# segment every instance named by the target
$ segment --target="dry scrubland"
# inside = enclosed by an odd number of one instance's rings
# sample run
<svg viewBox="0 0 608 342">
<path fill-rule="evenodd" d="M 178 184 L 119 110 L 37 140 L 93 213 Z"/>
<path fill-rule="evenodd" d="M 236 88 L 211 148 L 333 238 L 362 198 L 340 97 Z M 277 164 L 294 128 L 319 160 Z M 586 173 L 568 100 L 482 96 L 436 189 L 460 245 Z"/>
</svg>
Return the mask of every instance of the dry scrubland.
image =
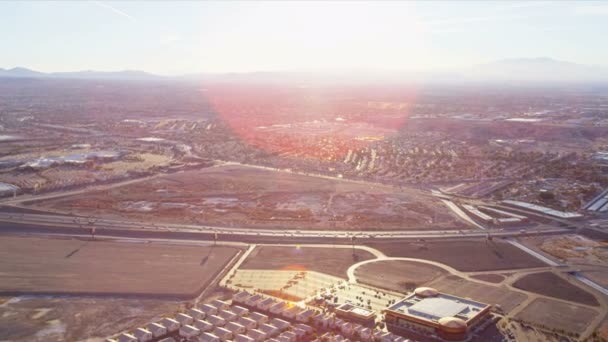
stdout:
<svg viewBox="0 0 608 342">
<path fill-rule="evenodd" d="M 181 303 L 173 301 L 97 298 L 36 297 L 21 296 L 23 297 L 0 297 L 0 341 L 33 342 L 64 341 L 103 341 L 104 337 L 114 334 L 118 331 L 126 330 L 136 326 L 140 326 L 159 317 L 175 312 L 179 309 Z"/>
<path fill-rule="evenodd" d="M 322 229 L 452 229 L 463 228 L 464 224 L 454 217 L 442 203 L 413 189 L 398 189 L 387 186 L 365 184 L 348 181 L 308 176 L 243 166 L 222 166 L 173 174 L 104 191 L 98 191 L 62 198 L 39 202 L 35 205 L 62 211 L 137 219 L 146 219 L 164 222 L 204 223 L 223 226 L 235 226 L 267 228 Z"/>
<path fill-rule="evenodd" d="M 537 298 L 530 303 L 527 307 L 516 315 L 516 318 L 542 325 L 556 329 L 562 329 L 571 332 L 582 333 L 597 314 L 595 311 L 581 306 L 561 302 L 544 298 Z"/>
<path fill-rule="evenodd" d="M 372 259 L 375 257 L 369 252 L 356 249 L 354 257 L 351 248 L 345 248 L 289 247 L 257 246 L 239 268 L 244 269 L 283 270 L 308 270 L 315 271 L 346 279 L 347 269 L 353 264 L 357 262 Z"/>
<path fill-rule="evenodd" d="M 393 257 L 406 257 L 432 260 L 452 267 L 460 271 L 469 272 L 540 267 L 547 265 L 516 247 L 504 241 L 496 240 L 487 242 L 483 239 L 473 239 L 469 240 L 452 240 L 421 242 L 401 243 L 380 243 L 370 244 L 370 246 L 379 249 L 387 255 Z"/>
<path fill-rule="evenodd" d="M 570 283 L 558 276 L 550 272 L 543 272 L 526 275 L 513 283 L 513 286 L 523 290 L 578 303 L 595 306 L 599 305 L 598 301 L 593 295 L 577 286 Z"/>
<path fill-rule="evenodd" d="M 237 252 L 237 248 L 208 246 L 204 247 L 74 240 L 4 237 L 0 241 L 0 293 L 9 294 L 77 294 L 143 296 L 158 298 L 192 297 L 202 290 L 231 259 Z"/>
</svg>

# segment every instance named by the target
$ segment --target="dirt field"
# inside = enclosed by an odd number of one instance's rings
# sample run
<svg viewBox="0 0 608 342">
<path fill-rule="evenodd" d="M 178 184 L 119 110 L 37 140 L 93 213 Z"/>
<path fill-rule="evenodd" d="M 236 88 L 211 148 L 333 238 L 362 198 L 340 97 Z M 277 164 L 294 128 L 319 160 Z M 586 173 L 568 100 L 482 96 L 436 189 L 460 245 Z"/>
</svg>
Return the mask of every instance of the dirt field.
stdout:
<svg viewBox="0 0 608 342">
<path fill-rule="evenodd" d="M 432 260 L 445 264 L 461 271 L 469 272 L 538 267 L 546 266 L 545 264 L 516 247 L 504 241 L 496 240 L 486 243 L 485 239 L 473 239 L 469 240 L 449 240 L 426 242 L 398 243 L 378 243 L 369 245 L 380 250 L 391 257 L 408 257 Z"/>
<path fill-rule="evenodd" d="M 301 175 L 257 168 L 232 165 L 173 174 L 104 191 L 93 192 L 39 202 L 35 206 L 73 212 L 86 215 L 91 214 L 108 217 L 156 220 L 162 222 L 182 222 L 231 226 L 291 229 L 388 229 L 458 229 L 466 226 L 439 202 L 412 189 L 396 189 L 391 187 Z"/>
<path fill-rule="evenodd" d="M 497 274 L 479 274 L 477 275 L 473 275 L 471 276 L 472 278 L 492 283 L 501 283 L 505 278 L 504 276 Z"/>
<path fill-rule="evenodd" d="M 608 249 L 604 248 L 605 244 L 595 241 L 580 235 L 564 235 L 546 239 L 532 238 L 526 239 L 526 242 L 539 247 L 542 251 L 561 259 L 571 262 L 578 262 L 605 265 L 608 261 Z"/>
<path fill-rule="evenodd" d="M 560 277 L 550 272 L 541 272 L 527 275 L 514 282 L 513 286 L 523 290 L 561 299 L 588 305 L 597 306 L 599 305 L 598 301 L 593 295 L 574 285 L 566 281 Z"/>
<path fill-rule="evenodd" d="M 509 312 L 527 298 L 524 294 L 518 293 L 508 289 L 504 286 L 495 286 L 469 281 L 456 276 L 451 275 L 441 277 L 428 284 L 428 286 L 435 288 L 441 292 L 444 292 L 490 304 L 499 304 L 505 312 Z"/>
<path fill-rule="evenodd" d="M 0 246 L 0 293 L 11 294 L 112 294 L 150 296 L 154 298 L 182 298 L 196 295 L 224 266 L 237 252 L 237 248 L 227 247 L 203 247 L 149 244 L 53 239 L 2 237 Z"/>
<path fill-rule="evenodd" d="M 348 267 L 357 262 L 375 258 L 372 254 L 366 251 L 359 250 L 355 250 L 355 257 L 353 257 L 352 250 L 348 248 L 326 248 L 304 247 L 299 248 L 293 247 L 275 247 L 269 246 L 259 247 L 258 245 L 240 267 L 242 269 L 286 270 L 294 270 L 298 271 L 309 270 L 323 273 L 346 279 Z"/>
<path fill-rule="evenodd" d="M 358 282 L 365 284 L 398 292 L 406 292 L 429 282 L 446 273 L 443 269 L 429 265 L 420 263 L 404 261 L 380 261 L 363 265 L 357 268 L 355 274 Z"/>
<path fill-rule="evenodd" d="M 44 342 L 49 341 L 103 341 L 105 337 L 136 326 L 140 326 L 150 321 L 175 312 L 179 309 L 181 303 L 172 301 L 119 299 L 77 298 L 55 297 L 0 297 L 0 341 Z"/>
<path fill-rule="evenodd" d="M 570 332 L 575 332 L 579 333 L 584 331 L 588 325 L 597 314 L 595 311 L 584 307 L 572 304 L 568 304 L 544 298 L 538 298 L 533 301 L 522 311 L 517 314 L 516 318 L 537 324 L 541 324 L 550 328 L 559 329 L 563 329 Z"/>
</svg>

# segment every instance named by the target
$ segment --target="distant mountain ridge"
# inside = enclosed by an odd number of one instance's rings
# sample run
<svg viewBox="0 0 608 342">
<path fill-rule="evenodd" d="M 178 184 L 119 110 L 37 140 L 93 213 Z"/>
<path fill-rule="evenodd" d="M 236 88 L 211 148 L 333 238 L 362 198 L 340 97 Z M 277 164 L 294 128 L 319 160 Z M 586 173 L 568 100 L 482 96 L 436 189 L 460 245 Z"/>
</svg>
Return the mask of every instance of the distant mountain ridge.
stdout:
<svg viewBox="0 0 608 342">
<path fill-rule="evenodd" d="M 108 72 L 88 70 L 84 71 L 68 72 L 62 72 L 46 73 L 37 71 L 22 67 L 17 67 L 9 69 L 4 69 L 0 68 L 0 77 L 9 78 L 56 78 L 79 79 L 107 79 L 126 80 L 130 79 L 135 80 L 144 80 L 161 79 L 163 76 L 156 75 L 142 71 L 136 70 L 113 71 Z"/>
<path fill-rule="evenodd" d="M 564 83 L 575 82 L 597 82 L 608 83 L 608 67 L 591 66 L 556 60 L 548 57 L 538 58 L 525 58 L 503 59 L 458 70 L 449 70 L 436 72 L 376 71 L 372 72 L 368 71 L 318 72 L 287 71 L 212 73 L 194 73 L 177 76 L 162 76 L 138 70 L 130 70 L 103 72 L 90 70 L 84 71 L 44 73 L 22 67 L 17 67 L 10 69 L 0 69 L 0 78 L 48 78 L 81 79 L 134 80 L 161 80 L 165 79 L 182 80 L 244 82 L 281 82 L 290 81 L 333 82 L 372 82 L 376 81 L 397 82 L 407 81 L 416 82 L 444 82 L 461 83 L 492 82 L 501 83 L 560 82 Z"/>
</svg>

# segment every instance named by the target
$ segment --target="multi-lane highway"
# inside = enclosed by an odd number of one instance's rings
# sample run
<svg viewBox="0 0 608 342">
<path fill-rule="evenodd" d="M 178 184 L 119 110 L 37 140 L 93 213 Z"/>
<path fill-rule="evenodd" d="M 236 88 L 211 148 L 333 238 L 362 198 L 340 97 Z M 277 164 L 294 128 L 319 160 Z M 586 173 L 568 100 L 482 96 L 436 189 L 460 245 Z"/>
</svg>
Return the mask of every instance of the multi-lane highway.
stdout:
<svg viewBox="0 0 608 342">
<path fill-rule="evenodd" d="M 101 236 L 152 238 L 210 240 L 253 242 L 282 242 L 307 243 L 329 243 L 344 244 L 359 243 L 364 241 L 426 239 L 440 238 L 487 237 L 489 233 L 494 237 L 511 237 L 523 235 L 519 230 L 488 231 L 474 230 L 396 230 L 350 231 L 328 230 L 288 230 L 266 229 L 235 228 L 185 224 L 163 224 L 112 219 L 79 217 L 67 215 L 20 212 L 0 212 L 0 233 L 49 234 L 73 234 L 77 235 L 90 234 L 94 227 L 96 235 Z M 547 228 L 528 229 L 524 234 L 529 235 L 569 233 L 570 229 L 545 227 Z"/>
</svg>

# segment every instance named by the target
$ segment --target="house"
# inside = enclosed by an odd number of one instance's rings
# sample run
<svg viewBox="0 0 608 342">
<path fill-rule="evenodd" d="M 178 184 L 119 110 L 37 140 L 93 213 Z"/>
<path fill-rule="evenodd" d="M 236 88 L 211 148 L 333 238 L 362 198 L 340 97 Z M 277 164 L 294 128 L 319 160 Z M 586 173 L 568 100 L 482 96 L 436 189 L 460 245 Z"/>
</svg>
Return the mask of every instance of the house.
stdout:
<svg viewBox="0 0 608 342">
<path fill-rule="evenodd" d="M 296 341 L 297 337 L 293 332 L 288 331 L 283 333 L 276 339 L 279 339 L 281 341 L 288 341 L 292 342 Z"/>
<path fill-rule="evenodd" d="M 144 328 L 138 328 L 133 331 L 133 335 L 137 338 L 139 342 L 147 342 L 153 339 L 154 335 L 148 330 Z"/>
<path fill-rule="evenodd" d="M 247 299 L 252 295 L 245 291 L 239 291 L 238 293 L 234 294 L 232 298 L 233 302 L 234 303 L 245 304 Z"/>
<path fill-rule="evenodd" d="M 180 323 L 177 321 L 171 318 L 165 318 L 161 320 L 160 324 L 166 328 L 167 332 L 172 332 L 177 331 L 180 327 Z"/>
<path fill-rule="evenodd" d="M 255 294 L 251 296 L 245 301 L 245 304 L 251 307 L 256 307 L 257 302 L 263 300 L 264 298 L 264 297 L 258 294 Z"/>
<path fill-rule="evenodd" d="M 204 319 L 206 316 L 205 312 L 195 308 L 190 308 L 192 309 L 189 309 L 187 314 L 195 319 Z"/>
<path fill-rule="evenodd" d="M 272 337 L 277 336 L 280 332 L 280 330 L 276 327 L 270 324 L 262 324 L 260 325 L 259 325 L 258 329 L 265 333 L 267 336 Z"/>
<path fill-rule="evenodd" d="M 179 335 L 182 337 L 187 338 L 191 338 L 197 336 L 201 334 L 201 331 L 197 328 L 191 325 L 183 325 L 179 330 Z"/>
<path fill-rule="evenodd" d="M 157 338 L 166 334 L 167 334 L 167 330 L 163 325 L 156 323 L 149 323 L 146 327 L 148 331 L 150 331 L 153 335 L 153 337 Z"/>
<path fill-rule="evenodd" d="M 291 331 L 299 338 L 302 338 L 307 334 L 305 330 L 299 328 L 295 328 Z"/>
<path fill-rule="evenodd" d="M 223 318 L 219 316 L 215 315 L 212 315 L 207 317 L 206 321 L 210 323 L 216 327 L 221 327 L 225 325 L 226 324 L 226 320 Z"/>
<path fill-rule="evenodd" d="M 221 300 L 215 299 L 209 304 L 215 307 L 219 310 L 224 310 L 229 308 L 230 306 L 230 304 L 226 302 Z"/>
<path fill-rule="evenodd" d="M 311 309 L 307 309 L 298 313 L 295 318 L 298 322 L 307 323 L 316 313 L 316 311 Z"/>
<path fill-rule="evenodd" d="M 237 320 L 239 316 L 233 312 L 228 310 L 220 310 L 218 314 L 218 315 L 226 320 L 232 322 Z"/>
<path fill-rule="evenodd" d="M 213 334 L 219 337 L 220 339 L 220 341 L 227 341 L 232 339 L 233 335 L 230 331 L 222 327 L 217 327 L 213 330 Z"/>
<path fill-rule="evenodd" d="M 225 325 L 225 328 L 233 333 L 233 335 L 243 334 L 246 333 L 247 329 L 242 325 L 238 323 L 234 322 L 230 322 Z"/>
<path fill-rule="evenodd" d="M 267 337 L 265 333 L 262 331 L 257 329 L 253 329 L 249 331 L 247 335 L 253 339 L 255 340 L 253 341 L 259 342 L 266 341 Z"/>
<path fill-rule="evenodd" d="M 194 320 L 193 317 L 183 313 L 179 313 L 175 316 L 175 320 L 179 322 L 181 326 L 192 324 Z"/>
<path fill-rule="evenodd" d="M 273 318 L 269 323 L 276 327 L 281 331 L 284 331 L 290 328 L 291 327 L 291 323 L 281 319 L 277 318 Z"/>
<path fill-rule="evenodd" d="M 288 308 L 288 307 L 287 303 L 283 301 L 280 301 L 270 307 L 270 312 L 277 315 L 282 313 L 282 312 Z"/>
<path fill-rule="evenodd" d="M 124 333 L 118 336 L 118 342 L 138 342 L 138 340 L 134 335 L 126 333 Z"/>
<path fill-rule="evenodd" d="M 157 341 L 160 342 L 176 342 L 174 338 L 170 337 L 166 338 L 162 338 L 164 339 Z"/>
<path fill-rule="evenodd" d="M 248 336 L 241 334 L 237 335 L 236 334 L 234 341 L 237 342 L 254 342 L 256 341 L 252 338 Z"/>
<path fill-rule="evenodd" d="M 258 326 L 261 324 L 267 323 L 269 321 L 269 317 L 266 315 L 256 312 L 252 312 L 249 316 L 249 318 L 257 322 Z"/>
<path fill-rule="evenodd" d="M 203 332 L 199 337 L 199 342 L 219 342 L 221 341 L 219 337 L 213 334 L 208 332 Z"/>
<path fill-rule="evenodd" d="M 281 336 L 288 337 L 291 341 L 295 341 L 298 337 L 299 336 L 295 333 L 291 331 L 286 331 L 281 334 Z"/>
<path fill-rule="evenodd" d="M 288 319 L 293 319 L 295 318 L 297 314 L 301 312 L 301 310 L 299 307 L 293 306 L 284 311 L 280 314 L 284 317 Z"/>
<path fill-rule="evenodd" d="M 256 303 L 256 307 L 260 310 L 264 311 L 268 311 L 271 306 L 275 304 L 275 300 L 271 298 L 265 298 L 261 300 L 260 300 Z"/>
<path fill-rule="evenodd" d="M 214 326 L 214 325 L 206 321 L 200 320 L 195 320 L 193 324 L 193 326 L 194 326 L 202 332 L 209 332 L 213 330 Z"/>
<path fill-rule="evenodd" d="M 314 330 L 311 326 L 304 324 L 298 323 L 300 324 L 295 324 L 295 328 L 298 328 L 304 330 L 307 334 L 311 334 Z"/>
<path fill-rule="evenodd" d="M 246 316 L 249 314 L 249 310 L 248 309 L 241 306 L 232 306 L 230 309 L 230 311 L 234 312 L 236 314 L 240 317 Z"/>
<path fill-rule="evenodd" d="M 204 304 L 198 309 L 201 311 L 205 313 L 206 317 L 217 314 L 218 310 L 219 311 L 216 307 L 209 304 Z"/>
<path fill-rule="evenodd" d="M 238 321 L 237 322 L 245 327 L 247 331 L 257 328 L 257 322 L 254 320 L 247 317 L 240 317 Z"/>
</svg>

